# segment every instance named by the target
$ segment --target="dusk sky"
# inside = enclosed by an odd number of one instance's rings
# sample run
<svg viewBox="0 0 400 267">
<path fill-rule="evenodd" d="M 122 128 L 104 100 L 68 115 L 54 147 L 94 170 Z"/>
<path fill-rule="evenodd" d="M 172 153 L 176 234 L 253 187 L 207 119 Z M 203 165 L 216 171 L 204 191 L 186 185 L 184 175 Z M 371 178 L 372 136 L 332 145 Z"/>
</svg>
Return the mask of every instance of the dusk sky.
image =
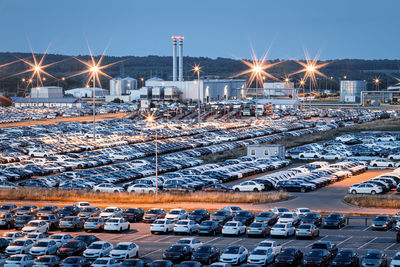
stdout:
<svg viewBox="0 0 400 267">
<path fill-rule="evenodd" d="M 108 45 L 107 55 L 124 56 L 134 55 L 138 56 L 155 55 L 168 56 L 172 54 L 171 35 L 180 35 L 185 37 L 184 56 L 227 57 L 250 57 L 250 43 L 259 56 L 271 45 L 270 59 L 297 59 L 304 58 L 303 49 L 307 48 L 312 56 L 321 49 L 321 59 L 359 58 L 364 59 L 400 59 L 400 42 L 398 13 L 400 9 L 400 0 L 274 0 L 203 0 L 199 1 L 185 0 L 0 0 L 0 20 L 1 30 L 0 51 L 21 52 L 30 52 L 30 44 L 35 52 L 43 52 L 51 42 L 49 53 L 74 55 L 88 54 L 86 37 L 95 54 L 100 54 Z"/>
</svg>

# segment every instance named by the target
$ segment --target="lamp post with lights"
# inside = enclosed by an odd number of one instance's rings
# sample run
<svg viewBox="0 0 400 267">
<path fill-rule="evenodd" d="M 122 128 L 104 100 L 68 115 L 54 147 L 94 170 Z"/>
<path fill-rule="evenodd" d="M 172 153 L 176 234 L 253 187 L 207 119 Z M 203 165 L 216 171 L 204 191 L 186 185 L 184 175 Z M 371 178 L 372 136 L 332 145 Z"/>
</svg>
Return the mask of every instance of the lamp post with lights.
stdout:
<svg viewBox="0 0 400 267">
<path fill-rule="evenodd" d="M 377 90 L 379 90 L 379 85 L 380 81 L 379 78 L 375 78 L 374 81 L 376 91 Z"/>
<path fill-rule="evenodd" d="M 155 196 L 156 202 L 158 199 L 158 133 L 156 128 L 155 133 L 155 171 L 156 183 Z M 146 118 L 148 123 L 151 124 L 153 124 L 155 121 L 155 117 L 151 114 L 149 114 Z"/>
<path fill-rule="evenodd" d="M 92 97 L 93 107 L 92 106 L 93 112 L 93 139 L 96 140 L 96 120 L 95 99 L 95 89 L 96 77 L 98 73 L 99 69 L 98 69 L 97 65 L 90 67 L 90 72 L 92 77 L 93 87 Z"/>
<path fill-rule="evenodd" d="M 193 69 L 195 73 L 197 73 L 198 92 L 198 125 L 199 129 L 201 125 L 200 119 L 201 121 L 201 107 L 200 90 L 200 70 L 201 70 L 199 65 L 196 65 Z"/>
<path fill-rule="evenodd" d="M 258 104 L 258 77 L 261 76 L 262 68 L 260 65 L 256 64 L 252 69 L 252 71 L 254 74 L 256 78 L 255 80 L 256 84 L 255 92 L 256 96 L 255 111 L 255 120 L 259 119 L 258 118 L 258 114 L 257 110 Z"/>
</svg>

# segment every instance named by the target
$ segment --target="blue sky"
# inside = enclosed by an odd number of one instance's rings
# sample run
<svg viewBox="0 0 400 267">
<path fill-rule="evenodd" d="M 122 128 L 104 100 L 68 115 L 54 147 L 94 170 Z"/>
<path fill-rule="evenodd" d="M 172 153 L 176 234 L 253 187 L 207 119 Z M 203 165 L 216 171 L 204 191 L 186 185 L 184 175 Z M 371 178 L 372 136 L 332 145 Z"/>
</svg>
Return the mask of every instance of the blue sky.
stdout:
<svg viewBox="0 0 400 267">
<path fill-rule="evenodd" d="M 184 56 L 229 57 L 238 57 L 249 58 L 251 43 L 259 56 L 271 45 L 271 49 L 268 59 L 304 59 L 303 50 L 307 48 L 312 56 L 320 49 L 322 59 L 358 58 L 365 59 L 400 59 L 400 41 L 398 12 L 400 8 L 400 0 L 215 0 L 202 0 L 198 1 L 186 0 L 0 0 L 0 22 L 1 28 L 0 51 L 21 52 L 29 52 L 31 44 L 35 52 L 43 52 L 51 42 L 49 53 L 76 55 L 88 53 L 86 38 L 95 54 L 101 54 L 104 48 L 108 47 L 106 54 L 118 56 L 133 55 L 141 56 L 152 55 L 170 55 L 172 50 L 170 36 L 181 35 L 185 37 Z"/>
</svg>

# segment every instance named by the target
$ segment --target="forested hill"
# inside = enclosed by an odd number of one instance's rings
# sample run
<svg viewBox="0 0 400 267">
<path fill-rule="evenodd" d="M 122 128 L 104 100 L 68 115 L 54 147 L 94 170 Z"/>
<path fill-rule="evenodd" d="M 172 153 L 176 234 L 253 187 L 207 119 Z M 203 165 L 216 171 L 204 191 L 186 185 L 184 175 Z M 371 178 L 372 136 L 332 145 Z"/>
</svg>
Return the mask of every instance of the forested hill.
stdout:
<svg viewBox="0 0 400 267">
<path fill-rule="evenodd" d="M 370 88 L 374 88 L 373 79 L 377 77 L 381 80 L 380 89 L 398 82 L 395 78 L 400 78 L 400 60 L 376 60 L 342 59 L 340 60 L 330 60 L 328 65 L 320 70 L 328 77 L 319 79 L 319 88 L 338 89 L 338 81 L 346 76 L 347 79 L 367 80 Z M 119 62 L 103 71 L 112 77 L 129 76 L 138 79 L 139 86 L 141 86 L 141 78 L 147 79 L 153 77 L 159 77 L 167 80 L 172 78 L 172 57 L 150 55 L 145 57 L 128 56 L 122 57 L 104 56 L 103 65 Z M 47 77 L 45 85 L 61 85 L 66 89 L 85 86 L 87 78 L 86 74 L 69 78 L 85 69 L 84 65 L 71 56 L 47 54 L 42 65 L 56 63 L 45 69 L 48 73 L 57 78 Z M 227 58 L 184 57 L 184 80 L 190 80 L 194 78 L 192 70 L 193 65 L 200 64 L 202 68 L 202 76 L 212 78 L 231 78 L 245 70 L 247 66 L 238 60 Z M 21 80 L 30 77 L 30 73 L 16 74 L 28 70 L 29 66 L 21 61 L 0 68 L 0 91 L 16 92 L 18 88 L 27 87 Z M 281 63 L 268 70 L 274 76 L 281 79 L 302 68 L 296 61 L 277 60 L 271 62 L 281 61 Z M 31 53 L 0 53 L 0 64 L 5 64 L 21 59 L 33 61 Z M 109 84 L 106 77 L 102 79 L 102 88 L 108 88 Z M 291 80 L 298 82 L 302 74 L 290 76 Z M 76 56 L 83 60 L 88 61 L 90 56 Z M 42 55 L 35 56 L 40 59 Z M 248 78 L 245 74 L 242 78 Z M 60 79 L 66 77 L 65 81 Z"/>
</svg>

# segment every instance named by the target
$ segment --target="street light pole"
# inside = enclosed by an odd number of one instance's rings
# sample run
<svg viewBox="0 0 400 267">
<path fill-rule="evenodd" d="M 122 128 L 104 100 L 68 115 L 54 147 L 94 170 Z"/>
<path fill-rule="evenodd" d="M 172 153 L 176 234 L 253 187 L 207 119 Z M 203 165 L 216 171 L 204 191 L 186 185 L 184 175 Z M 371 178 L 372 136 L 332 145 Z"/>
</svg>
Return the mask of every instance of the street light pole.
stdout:
<svg viewBox="0 0 400 267">
<path fill-rule="evenodd" d="M 93 108 L 93 140 L 96 140 L 96 121 L 95 114 L 96 116 L 95 107 L 95 75 L 93 75 L 93 90 L 92 94 Z"/>
<path fill-rule="evenodd" d="M 311 76 L 309 79 L 309 108 L 311 112 L 311 97 L 312 83 Z"/>
<path fill-rule="evenodd" d="M 155 139 L 155 156 L 156 170 L 155 174 L 156 178 L 156 185 L 155 196 L 156 202 L 158 199 L 158 135 L 157 130 L 156 128 Z"/>
<path fill-rule="evenodd" d="M 258 104 L 258 81 L 256 78 L 256 89 L 255 94 L 256 92 L 256 97 L 255 112 L 255 120 L 259 119 L 258 118 L 258 114 L 257 110 Z"/>
<path fill-rule="evenodd" d="M 200 119 L 201 121 L 201 107 L 200 90 L 200 69 L 197 70 L 198 82 L 197 80 L 198 84 L 198 126 L 200 129 L 201 124 Z"/>
</svg>

